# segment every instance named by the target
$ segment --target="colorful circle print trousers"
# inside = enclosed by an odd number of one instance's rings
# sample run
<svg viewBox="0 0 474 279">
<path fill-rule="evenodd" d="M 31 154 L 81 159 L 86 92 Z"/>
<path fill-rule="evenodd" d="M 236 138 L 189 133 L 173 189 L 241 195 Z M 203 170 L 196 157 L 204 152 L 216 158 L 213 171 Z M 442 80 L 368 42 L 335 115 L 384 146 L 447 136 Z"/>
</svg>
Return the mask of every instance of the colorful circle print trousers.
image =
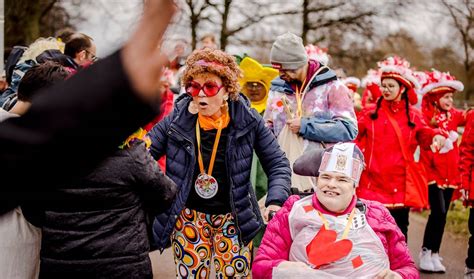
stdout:
<svg viewBox="0 0 474 279">
<path fill-rule="evenodd" d="M 211 261 L 214 265 L 217 278 L 243 278 L 250 277 L 250 268 L 252 260 L 252 243 L 246 246 L 240 246 L 238 238 L 236 225 L 231 214 L 227 214 L 215 215 L 202 213 L 188 208 L 185 208 L 178 217 L 172 237 L 172 245 L 176 267 L 177 278 L 209 278 Z"/>
</svg>

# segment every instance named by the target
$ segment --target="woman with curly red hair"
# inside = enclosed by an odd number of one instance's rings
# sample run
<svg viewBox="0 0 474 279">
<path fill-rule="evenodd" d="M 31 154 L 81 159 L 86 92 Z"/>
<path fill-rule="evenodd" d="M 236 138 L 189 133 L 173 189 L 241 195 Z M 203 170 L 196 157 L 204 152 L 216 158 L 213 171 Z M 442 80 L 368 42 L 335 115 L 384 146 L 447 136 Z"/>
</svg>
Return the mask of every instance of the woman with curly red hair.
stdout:
<svg viewBox="0 0 474 279">
<path fill-rule="evenodd" d="M 290 179 L 289 163 L 274 137 L 256 110 L 251 109 L 248 99 L 239 94 L 240 87 L 238 82 L 241 72 L 233 56 L 219 50 L 206 48 L 194 52 L 188 57 L 182 81 L 186 91 L 175 103 L 174 111 L 161 122 L 153 128 L 150 134 L 152 140 L 151 153 L 157 159 L 166 154 L 167 175 L 180 187 L 178 193 L 170 209 L 156 218 L 154 224 L 154 235 L 157 247 L 162 250 L 171 243 L 174 253 L 177 278 L 208 278 L 210 270 L 210 263 L 214 264 L 217 277 L 221 278 L 250 276 L 250 271 L 252 256 L 252 240 L 264 224 L 250 180 L 253 152 L 255 151 L 268 177 L 268 189 L 266 219 L 270 210 L 278 211 L 289 195 Z"/>
</svg>

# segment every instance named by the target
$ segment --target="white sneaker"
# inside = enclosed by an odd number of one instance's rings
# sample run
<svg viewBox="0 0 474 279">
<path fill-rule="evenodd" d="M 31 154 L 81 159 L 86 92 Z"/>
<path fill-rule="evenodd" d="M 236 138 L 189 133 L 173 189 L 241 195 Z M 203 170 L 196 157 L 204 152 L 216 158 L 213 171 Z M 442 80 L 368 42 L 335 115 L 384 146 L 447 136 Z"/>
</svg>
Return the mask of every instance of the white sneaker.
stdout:
<svg viewBox="0 0 474 279">
<path fill-rule="evenodd" d="M 446 270 L 445 266 L 441 263 L 442 259 L 443 258 L 439 257 L 439 253 L 432 253 L 431 255 L 431 259 L 433 264 L 434 270 L 434 272 L 441 273 L 445 273 L 446 271 Z"/>
<path fill-rule="evenodd" d="M 465 270 L 464 279 L 474 279 L 474 269 L 470 269 L 472 268 L 465 267 Z"/>
<path fill-rule="evenodd" d="M 422 250 L 419 255 L 419 267 L 420 271 L 430 273 L 435 271 L 434 265 L 433 264 L 431 250 L 427 250 L 429 249 L 423 247 Z"/>
</svg>

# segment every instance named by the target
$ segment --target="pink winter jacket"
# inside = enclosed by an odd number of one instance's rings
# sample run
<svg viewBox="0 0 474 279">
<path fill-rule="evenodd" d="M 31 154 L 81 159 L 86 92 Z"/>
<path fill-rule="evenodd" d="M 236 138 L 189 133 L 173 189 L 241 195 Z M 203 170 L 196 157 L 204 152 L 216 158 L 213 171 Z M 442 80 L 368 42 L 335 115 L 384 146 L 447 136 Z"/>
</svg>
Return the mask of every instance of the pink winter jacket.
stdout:
<svg viewBox="0 0 474 279">
<path fill-rule="evenodd" d="M 398 273 L 404 278 L 416 279 L 420 277 L 409 251 L 404 236 L 398 228 L 393 218 L 385 207 L 381 203 L 367 200 L 362 200 L 366 206 L 366 218 L 370 226 L 381 240 L 390 261 L 390 269 Z M 282 262 L 289 260 L 289 253 L 292 242 L 290 233 L 288 217 L 293 205 L 300 197 L 296 195 L 292 195 L 285 203 L 282 208 L 269 223 L 252 267 L 253 278 L 272 278 L 272 270 Z"/>
</svg>

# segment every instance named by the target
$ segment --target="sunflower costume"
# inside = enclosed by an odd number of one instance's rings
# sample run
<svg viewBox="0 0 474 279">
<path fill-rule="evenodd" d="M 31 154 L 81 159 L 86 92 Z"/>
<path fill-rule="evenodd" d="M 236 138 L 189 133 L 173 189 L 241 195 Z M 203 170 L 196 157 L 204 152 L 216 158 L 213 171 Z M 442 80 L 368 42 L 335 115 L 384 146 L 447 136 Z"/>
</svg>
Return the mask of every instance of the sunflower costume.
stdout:
<svg viewBox="0 0 474 279">
<path fill-rule="evenodd" d="M 239 80 L 242 90 L 241 88 L 243 94 L 249 97 L 249 92 L 247 92 L 247 83 L 253 84 L 257 83 L 262 85 L 265 89 L 265 97 L 259 101 L 255 102 L 251 101 L 251 107 L 255 109 L 262 117 L 267 105 L 268 94 L 272 80 L 278 76 L 279 72 L 275 69 L 269 67 L 265 67 L 255 60 L 249 57 L 244 57 L 241 61 L 239 65 L 244 75 Z M 258 201 L 259 200 L 266 195 L 268 180 L 258 159 L 258 158 L 254 152 L 254 157 L 252 161 L 251 178 L 251 182 L 254 187 Z M 254 246 L 259 247 L 263 234 L 263 230 L 258 234 L 257 234 L 253 241 Z"/>
<path fill-rule="evenodd" d="M 271 83 L 272 80 L 277 77 L 279 73 L 278 70 L 269 67 L 265 67 L 255 60 L 249 57 L 244 57 L 239 65 L 243 73 L 243 77 L 238 80 L 240 84 L 242 89 L 242 93 L 248 96 L 247 89 L 245 85 L 248 83 L 258 83 L 264 86 L 266 91 L 265 97 L 260 101 L 251 103 L 251 107 L 255 109 L 262 115 L 265 110 L 268 97 L 268 94 Z"/>
</svg>

